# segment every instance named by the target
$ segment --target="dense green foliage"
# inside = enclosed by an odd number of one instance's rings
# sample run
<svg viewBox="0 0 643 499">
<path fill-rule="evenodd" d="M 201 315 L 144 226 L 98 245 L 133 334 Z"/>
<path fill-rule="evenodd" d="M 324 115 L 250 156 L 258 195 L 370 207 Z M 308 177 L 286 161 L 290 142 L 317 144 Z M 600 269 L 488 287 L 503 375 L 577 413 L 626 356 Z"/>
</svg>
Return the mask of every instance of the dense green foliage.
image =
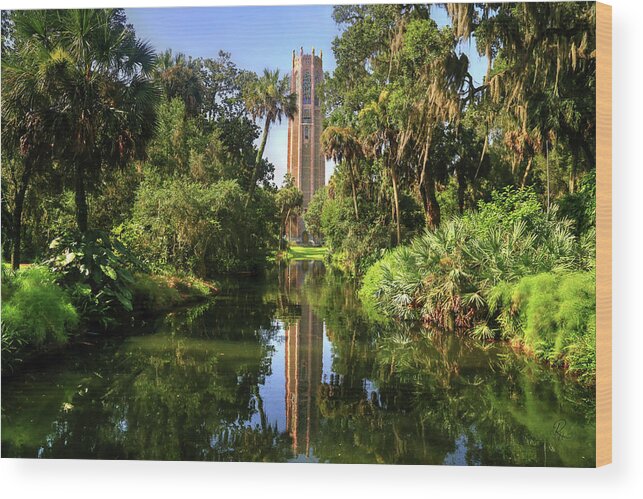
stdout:
<svg viewBox="0 0 643 499">
<path fill-rule="evenodd" d="M 407 241 L 423 228 L 436 229 L 444 219 L 476 209 L 480 201 L 492 201 L 493 192 L 530 186 L 538 196 L 526 210 L 560 204 L 562 213 L 576 223 L 576 235 L 591 229 L 591 186 L 594 182 L 595 60 L 594 4 L 581 2 L 561 4 L 447 4 L 451 24 L 439 27 L 432 17 L 432 10 L 443 8 L 424 4 L 336 6 L 333 15 L 342 31 L 332 44 L 338 67 L 326 82 L 327 125 L 321 145 L 327 156 L 338 162 L 326 196 L 339 201 L 313 205 L 314 216 L 307 217 L 310 231 L 318 231 L 327 240 L 340 266 L 360 275 L 372 261 L 372 255 Z M 460 45 L 471 40 L 489 65 L 481 83 L 473 80 L 470 61 Z"/>
<path fill-rule="evenodd" d="M 499 306 L 501 313 L 498 321 L 503 335 L 520 340 L 523 346 L 538 357 L 556 365 L 564 365 L 571 373 L 578 374 L 583 380 L 592 381 L 596 372 L 596 309 L 595 276 L 594 272 L 578 272 L 562 274 L 551 272 L 524 277 L 512 287 L 504 288 Z"/>
<path fill-rule="evenodd" d="M 570 223 L 547 216 L 534 200 L 534 195 L 528 191 L 508 191 L 495 196 L 496 202 L 480 203 L 480 210 L 442 223 L 440 227 L 412 240 L 409 245 L 396 248 L 371 271 L 379 276 L 382 286 L 370 295 L 389 308 L 389 315 L 423 320 L 447 327 L 450 313 L 456 313 L 455 320 L 463 327 L 470 324 L 471 305 L 488 303 L 491 291 L 500 282 L 513 282 L 526 274 L 569 269 L 583 265 L 579 259 L 575 240 L 570 229 Z M 364 280 L 371 286 L 375 279 L 373 274 Z"/>
<path fill-rule="evenodd" d="M 41 266 L 31 266 L 16 272 L 12 277 L 5 273 L 3 285 L 8 291 L 3 298 L 2 310 L 3 322 L 9 336 L 15 335 L 20 337 L 26 342 L 38 346 L 48 343 L 63 343 L 67 340 L 70 330 L 78 324 L 79 315 L 71 303 L 69 295 L 56 285 L 55 276 L 48 268 Z"/>
<path fill-rule="evenodd" d="M 582 179 L 580 187 L 576 192 L 570 193 L 563 197 L 558 202 L 560 209 L 561 215 L 566 216 L 575 222 L 575 231 L 578 236 L 584 236 L 592 232 L 596 225 L 596 183 L 595 172 L 591 172 Z"/>
<path fill-rule="evenodd" d="M 46 262 L 58 276 L 58 281 L 72 293 L 75 302 L 84 315 L 93 319 L 103 320 L 118 311 L 132 312 L 132 302 L 131 287 L 133 280 L 131 269 L 141 267 L 138 262 L 119 240 L 101 231 L 92 230 L 84 233 L 71 232 L 54 239 L 50 245 L 51 256 Z"/>
<path fill-rule="evenodd" d="M 332 185 L 316 193 L 304 217 L 312 233 L 319 232 L 331 252 L 332 265 L 353 276 L 361 276 L 369 266 L 381 256 L 383 249 L 393 245 L 396 237 L 396 227 L 390 223 L 390 213 L 383 213 L 375 200 L 365 200 L 360 203 L 360 222 L 355 222 L 354 206 L 350 198 L 336 195 Z M 401 220 L 401 233 L 404 240 L 422 228 L 421 214 L 411 198 L 404 196 L 401 204 L 404 208 Z"/>
<path fill-rule="evenodd" d="M 592 361 L 588 359 L 594 329 L 589 311 L 595 312 L 593 247 L 582 247 L 584 242 L 574 236 L 571 222 L 546 213 L 538 204 L 534 193 L 528 190 L 507 190 L 494 194 L 492 202 L 481 202 L 478 210 L 442 223 L 440 227 L 414 239 L 407 245 L 393 249 L 367 271 L 359 296 L 368 306 L 391 318 L 420 321 L 429 326 L 465 333 L 480 339 L 504 338 L 520 340 L 526 348 L 554 364 L 561 363 L 590 379 L 593 374 Z"/>
<path fill-rule="evenodd" d="M 15 270 L 23 260 L 45 262 L 53 277 L 49 280 L 36 276 L 3 280 L 3 296 L 18 285 L 3 314 L 3 350 L 21 341 L 47 343 L 52 338 L 62 340 L 72 321 L 62 322 L 53 317 L 48 330 L 34 323 L 34 338 L 27 337 L 30 296 L 67 301 L 77 321 L 108 326 L 135 312 L 163 309 L 207 296 L 214 289 L 194 277 L 230 272 L 257 272 L 266 266 L 277 249 L 279 230 L 301 205 L 301 194 L 294 186 L 279 191 L 273 183 L 274 166 L 262 157 L 270 124 L 294 113 L 294 97 L 289 92 L 288 79 L 270 71 L 262 78 L 237 67 L 225 51 L 210 59 L 195 59 L 169 51 L 155 55 L 149 45 L 137 38 L 122 9 L 3 11 L 2 98 L 2 243 L 3 257 L 10 257 Z M 253 145 L 260 132 L 253 119 L 266 118 L 261 147 Z"/>
<path fill-rule="evenodd" d="M 295 222 L 295 217 L 301 214 L 303 203 L 303 194 L 294 184 L 294 179 L 291 174 L 286 174 L 284 185 L 277 193 L 275 197 L 279 219 L 279 250 L 284 247 L 288 224 Z"/>
<path fill-rule="evenodd" d="M 251 207 L 244 209 L 245 194 L 236 181 L 228 180 L 207 185 L 184 178 L 174 178 L 160 183 L 144 182 L 139 189 L 132 211 L 132 219 L 122 227 L 121 235 L 131 248 L 152 266 L 181 269 L 203 277 L 214 272 L 251 271 L 263 266 L 271 249 L 275 247 L 276 226 L 275 203 L 272 195 L 262 190 L 255 193 L 255 200 Z"/>
<path fill-rule="evenodd" d="M 309 202 L 306 210 L 303 216 L 306 228 L 310 236 L 316 241 L 323 241 L 322 224 L 321 218 L 323 213 L 324 205 L 328 196 L 328 188 L 325 186 L 316 191 Z"/>
<path fill-rule="evenodd" d="M 132 287 L 132 301 L 134 310 L 145 312 L 152 312 L 156 313 L 174 307 L 201 300 L 214 291 L 214 287 L 194 278 L 186 277 L 180 278 L 136 273 Z"/>
<path fill-rule="evenodd" d="M 172 275 L 207 277 L 232 272 L 259 273 L 279 254 L 287 255 L 285 244 L 294 216 L 303 216 L 311 239 L 328 247 L 327 263 L 362 281 L 361 297 L 374 317 L 386 316 L 469 334 L 480 339 L 515 338 L 538 356 L 589 378 L 593 368 L 589 297 L 595 263 L 595 6 L 588 2 L 541 4 L 341 5 L 332 12 L 341 34 L 332 42 L 337 67 L 323 84 L 324 127 L 320 152 L 336 163 L 330 182 L 305 207 L 303 195 L 289 176 L 280 190 L 274 183 L 274 166 L 263 157 L 271 127 L 298 112 L 288 77 L 268 68 L 260 76 L 239 68 L 224 51 L 215 58 L 196 58 L 168 51 L 157 54 L 135 34 L 122 9 L 14 11 L 3 16 L 2 101 L 2 252 L 16 270 L 22 260 L 47 262 L 58 282 L 34 279 L 50 292 L 58 284 L 84 318 L 105 323 L 136 308 L 173 306 L 183 294 L 163 280 Z M 481 81 L 474 81 L 469 60 L 462 47 L 472 39 L 489 66 Z M 537 315 L 549 307 L 576 319 L 574 326 L 560 318 L 542 324 Z M 439 27 L 431 11 L 445 7 L 450 23 Z"/>
<path fill-rule="evenodd" d="M 77 226 L 79 235 L 97 228 L 120 239 L 152 269 L 203 274 L 258 270 L 266 264 L 267 255 L 276 249 L 280 222 L 281 208 L 296 209 L 296 197 L 283 195 L 277 200 L 273 177 L 274 167 L 262 157 L 270 124 L 292 114 L 294 99 L 289 92 L 288 79 L 269 71 L 261 78 L 236 66 L 225 51 L 210 59 L 195 59 L 169 51 L 155 56 L 149 46 L 137 39 L 122 10 L 8 12 L 3 33 L 3 86 L 3 136 L 12 138 L 2 150 L 11 167 L 3 177 L 3 220 L 11 225 L 3 234 L 3 252 L 18 262 L 22 253 L 30 259 L 46 258 L 51 240 Z M 65 128 L 63 119 L 83 123 L 73 116 L 92 115 L 86 125 L 95 132 L 80 144 L 69 143 L 73 136 L 83 137 L 86 130 L 57 137 L 51 134 Z M 39 57 L 53 52 L 51 72 L 36 73 Z M 258 149 L 254 144 L 260 132 L 253 119 L 265 119 L 263 141 Z M 78 71 L 93 64 L 97 67 L 84 72 L 96 79 L 89 82 L 76 78 Z M 27 85 L 31 85 L 28 103 L 20 95 Z M 83 102 L 67 92 L 90 96 Z M 64 107 L 58 101 L 67 99 L 72 103 Z M 111 98 L 117 106 L 104 105 Z M 85 109 L 89 100 L 95 108 Z M 85 43 L 86 51 L 76 50 Z"/>
<path fill-rule="evenodd" d="M 157 88 L 151 78 L 155 57 L 151 46 L 137 38 L 121 9 L 70 9 L 62 10 L 12 11 L 12 50 L 6 50 L 2 57 L 3 101 L 3 136 L 10 139 L 9 153 L 21 164 L 23 176 L 17 185 L 14 224 L 14 238 L 19 238 L 20 218 L 25 189 L 35 173 L 47 174 L 54 164 L 62 169 L 74 192 L 76 225 L 82 233 L 88 229 L 87 191 L 100 180 L 106 170 L 121 167 L 144 156 L 146 145 L 154 133 Z"/>
<path fill-rule="evenodd" d="M 57 285 L 54 272 L 43 266 L 32 266 L 16 271 L 8 271 L 3 264 L 2 279 L 2 350 L 3 370 L 11 370 L 27 351 L 65 343 L 70 334 L 79 323 L 79 314 L 73 305 L 69 294 Z"/>
</svg>

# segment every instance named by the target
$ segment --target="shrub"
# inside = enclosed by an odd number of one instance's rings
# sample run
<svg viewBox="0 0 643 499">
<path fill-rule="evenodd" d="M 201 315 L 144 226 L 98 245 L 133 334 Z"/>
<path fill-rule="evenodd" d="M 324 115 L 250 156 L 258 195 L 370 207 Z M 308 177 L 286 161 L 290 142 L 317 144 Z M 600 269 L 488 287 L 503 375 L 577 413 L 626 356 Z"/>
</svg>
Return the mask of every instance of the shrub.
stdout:
<svg viewBox="0 0 643 499">
<path fill-rule="evenodd" d="M 571 372 L 579 374 L 586 380 L 595 377 L 595 349 L 596 313 L 595 274 L 591 272 L 574 272 L 569 274 L 544 273 L 522 278 L 514 287 L 509 300 L 502 303 L 506 314 L 510 315 L 514 326 L 511 332 L 520 338 L 525 347 L 538 357 L 555 365 L 563 365 Z"/>
<path fill-rule="evenodd" d="M 145 274 L 136 274 L 132 289 L 134 309 L 157 310 L 165 309 L 180 303 L 181 298 L 177 289 L 169 287 L 166 279 L 162 277 Z"/>
<path fill-rule="evenodd" d="M 527 190 L 516 193 L 504 191 L 495 196 L 493 203 L 481 203 L 479 212 L 446 221 L 437 229 L 415 238 L 408 245 L 399 247 L 389 252 L 369 269 L 364 279 L 360 293 L 362 301 L 390 318 L 406 320 L 421 320 L 426 324 L 450 330 L 458 330 L 482 340 L 498 337 L 517 338 L 540 358 L 564 366 L 590 380 L 595 370 L 595 306 L 593 260 L 591 232 L 580 240 L 574 236 L 572 223 L 566 219 L 561 220 L 534 205 L 534 194 Z"/>
<path fill-rule="evenodd" d="M 491 201 L 479 201 L 477 211 L 467 213 L 466 218 L 473 218 L 478 229 L 483 232 L 499 226 L 509 230 L 518 221 L 524 223 L 529 232 L 538 232 L 548 218 L 540 203 L 537 195 L 531 187 L 517 189 L 512 186 L 508 186 L 501 190 L 491 193 Z"/>
<path fill-rule="evenodd" d="M 501 282 L 513 283 L 525 275 L 540 272 L 572 270 L 575 265 L 575 241 L 564 222 L 550 222 L 540 229 L 540 236 L 528 231 L 523 221 L 517 221 L 510 227 L 500 226 L 481 228 L 475 218 L 457 218 L 443 223 L 439 228 L 413 240 L 409 245 L 395 250 L 379 264 L 368 278 L 369 295 L 377 295 L 378 306 L 389 316 L 407 319 L 418 319 L 450 329 L 471 327 L 478 316 L 488 311 L 494 312 L 494 287 Z"/>
<path fill-rule="evenodd" d="M 594 170 L 584 176 L 577 192 L 568 194 L 560 199 L 558 203 L 562 215 L 574 221 L 575 228 L 575 232 L 579 237 L 587 233 L 596 226 L 596 175 Z"/>
<path fill-rule="evenodd" d="M 10 264 L 6 263 L 1 258 L 0 263 L 1 287 L 0 285 L 1 301 L 3 302 L 9 298 L 13 290 L 14 278 L 13 280 L 14 272 L 12 269 Z"/>
<path fill-rule="evenodd" d="M 395 226 L 387 221 L 385 216 L 380 213 L 380 209 L 377 204 L 363 200 L 360 205 L 360 219 L 356 222 L 352 202 L 349 198 L 333 197 L 328 197 L 324 203 L 321 215 L 321 230 L 325 244 L 329 247 L 332 265 L 345 273 L 354 277 L 361 277 L 384 253 L 385 249 L 389 248 L 394 244 L 396 231 Z M 402 238 L 407 237 L 414 232 L 416 227 L 422 224 L 413 210 L 416 206 L 406 197 L 402 197 L 401 203 L 407 203 L 412 205 L 406 212 L 411 214 L 402 218 Z"/>
<path fill-rule="evenodd" d="M 40 346 L 48 343 L 57 344 L 66 342 L 70 332 L 78 324 L 79 318 L 77 311 L 72 304 L 69 296 L 56 282 L 53 272 L 46 267 L 38 266 L 32 266 L 17 272 L 11 284 L 12 290 L 11 294 L 2 301 L 2 333 L 3 349 L 8 348 L 13 344 Z M 3 288 L 7 282 L 3 278 Z"/>
<path fill-rule="evenodd" d="M 397 249 L 383 261 L 376 271 L 379 277 L 369 276 L 369 285 L 377 294 L 378 305 L 387 315 L 409 319 L 420 319 L 449 329 L 470 328 L 480 319 L 488 319 L 486 315 L 495 313 L 496 287 L 501 282 L 514 283 L 524 276 L 544 272 L 562 272 L 584 268 L 584 257 L 577 239 L 573 235 L 570 222 L 549 216 L 540 208 L 532 191 L 523 189 L 516 192 L 505 190 L 494 195 L 491 203 L 481 202 L 479 211 L 443 222 L 439 228 L 415 238 L 403 249 Z"/>
<path fill-rule="evenodd" d="M 392 258 L 393 252 L 391 251 L 387 251 L 382 258 L 369 267 L 362 280 L 361 286 L 358 294 L 363 304 L 372 307 L 376 307 L 381 293 L 381 285 L 383 274 L 383 266 L 390 266 L 390 262 Z"/>
<path fill-rule="evenodd" d="M 320 241 L 323 239 L 322 224 L 322 217 L 324 205 L 328 197 L 328 187 L 324 186 L 316 191 L 312 197 L 303 216 L 307 231 L 315 241 Z"/>
<path fill-rule="evenodd" d="M 275 247 L 278 230 L 274 194 L 263 189 L 259 189 L 249 210 L 245 209 L 246 194 L 235 181 L 221 181 L 207 186 L 184 178 L 177 178 L 157 183 L 145 181 L 139 190 L 133 210 L 132 220 L 121 228 L 120 232 L 130 247 L 153 269 L 172 268 L 202 276 L 218 272 L 254 271 L 264 266 L 271 250 Z"/>
<path fill-rule="evenodd" d="M 359 297 L 363 305 L 369 318 L 376 321 L 384 320 L 385 316 L 379 306 L 379 300 L 382 291 L 380 287 L 383 277 L 384 267 L 389 268 L 392 262 L 396 257 L 396 250 L 390 250 L 386 252 L 382 258 L 369 267 L 362 280 L 361 286 L 359 290 Z"/>
<path fill-rule="evenodd" d="M 161 310 L 173 307 L 192 300 L 204 298 L 213 292 L 216 289 L 212 285 L 191 277 L 172 277 L 144 274 L 136 274 L 133 286 L 133 302 L 136 309 L 141 310 Z"/>
<path fill-rule="evenodd" d="M 108 315 L 124 310 L 129 313 L 132 309 L 132 299 L 131 288 L 133 281 L 131 268 L 141 268 L 141 264 L 119 240 L 102 231 L 92 230 L 84 233 L 68 232 L 57 238 L 50 245 L 50 257 L 46 262 L 57 275 L 60 282 L 70 290 L 76 304 L 84 316 L 106 322 Z"/>
<path fill-rule="evenodd" d="M 369 277 L 369 287 L 362 290 L 362 294 L 368 293 L 374 298 L 385 315 L 406 320 L 419 320 L 420 304 L 417 299 L 419 295 L 419 289 L 422 285 L 422 278 L 412 251 L 407 247 L 403 246 L 390 251 L 381 263 Z M 379 273 L 379 286 L 374 285 Z"/>
</svg>

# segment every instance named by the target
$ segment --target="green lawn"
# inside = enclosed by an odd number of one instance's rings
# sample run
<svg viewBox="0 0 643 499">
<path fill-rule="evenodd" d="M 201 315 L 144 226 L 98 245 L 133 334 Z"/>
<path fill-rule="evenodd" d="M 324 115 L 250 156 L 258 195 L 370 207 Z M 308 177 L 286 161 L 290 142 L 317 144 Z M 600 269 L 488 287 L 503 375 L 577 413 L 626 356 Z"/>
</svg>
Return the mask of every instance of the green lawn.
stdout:
<svg viewBox="0 0 643 499">
<path fill-rule="evenodd" d="M 323 260 L 328 251 L 326 247 L 312 247 L 294 246 L 289 247 L 288 255 L 289 259 L 294 260 Z"/>
<path fill-rule="evenodd" d="M 5 269 L 10 270 L 11 270 L 11 263 L 7 262 L 2 262 L 2 265 Z M 23 269 L 28 267 L 32 265 L 31 263 L 20 263 L 20 269 Z"/>
</svg>

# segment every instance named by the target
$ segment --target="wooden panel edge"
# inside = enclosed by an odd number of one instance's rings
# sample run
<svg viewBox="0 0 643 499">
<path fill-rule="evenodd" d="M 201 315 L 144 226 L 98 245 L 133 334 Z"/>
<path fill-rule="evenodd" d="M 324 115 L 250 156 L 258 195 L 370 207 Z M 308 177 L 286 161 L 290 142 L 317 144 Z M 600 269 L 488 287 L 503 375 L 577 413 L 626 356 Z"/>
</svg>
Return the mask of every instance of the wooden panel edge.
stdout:
<svg viewBox="0 0 643 499">
<path fill-rule="evenodd" d="M 596 219 L 597 254 L 596 271 L 596 352 L 597 356 L 596 375 L 596 466 L 602 466 L 612 462 L 612 267 L 612 70 L 612 6 L 596 2 L 596 157 L 597 208 Z"/>
</svg>

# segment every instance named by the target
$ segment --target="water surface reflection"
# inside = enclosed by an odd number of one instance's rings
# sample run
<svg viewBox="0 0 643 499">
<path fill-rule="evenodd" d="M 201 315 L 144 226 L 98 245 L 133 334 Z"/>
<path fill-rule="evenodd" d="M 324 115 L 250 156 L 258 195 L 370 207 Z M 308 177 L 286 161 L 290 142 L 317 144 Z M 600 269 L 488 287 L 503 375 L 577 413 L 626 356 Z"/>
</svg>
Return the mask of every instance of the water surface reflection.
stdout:
<svg viewBox="0 0 643 499">
<path fill-rule="evenodd" d="M 25 369 L 20 378 L 4 380 L 2 391 L 2 454 L 11 457 L 249 461 L 310 461 L 314 462 L 556 466 L 594 466 L 594 392 L 513 352 L 503 344 L 484 346 L 455 337 L 378 323 L 365 314 L 349 282 L 325 272 L 320 262 L 296 262 L 267 279 L 228 279 L 221 287 L 227 291 L 213 302 L 143 323 L 92 345 L 80 345 Z"/>
</svg>

